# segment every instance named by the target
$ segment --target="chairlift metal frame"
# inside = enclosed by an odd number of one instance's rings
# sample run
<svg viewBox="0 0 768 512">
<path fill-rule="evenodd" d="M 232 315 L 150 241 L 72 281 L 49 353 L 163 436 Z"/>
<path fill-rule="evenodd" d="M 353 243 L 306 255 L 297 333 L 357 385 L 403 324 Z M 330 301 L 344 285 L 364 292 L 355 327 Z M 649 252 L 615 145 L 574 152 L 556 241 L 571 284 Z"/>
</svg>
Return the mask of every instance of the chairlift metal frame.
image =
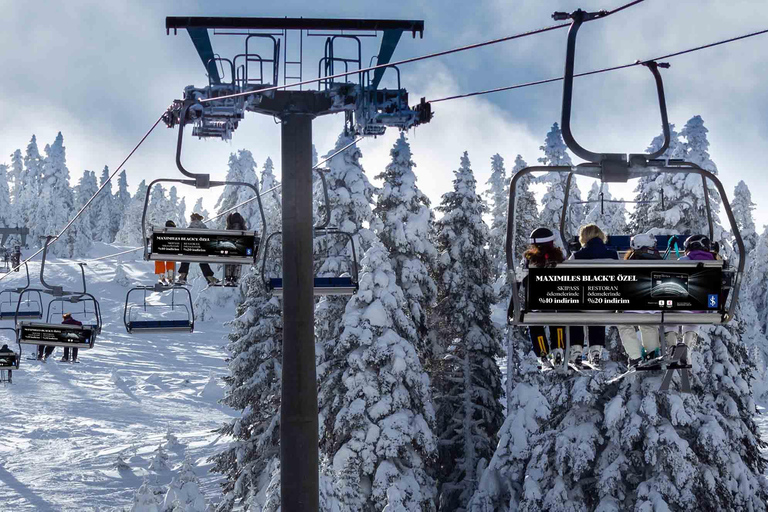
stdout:
<svg viewBox="0 0 768 512">
<path fill-rule="evenodd" d="M 101 333 L 102 327 L 99 302 L 92 294 L 88 292 L 84 269 L 86 263 L 78 262 L 81 272 L 83 289 L 79 291 L 68 291 L 61 286 L 51 285 L 46 282 L 44 276 L 45 265 L 47 258 L 47 252 L 53 236 L 47 236 L 43 247 L 40 274 L 40 282 L 43 288 L 30 288 L 28 284 L 19 295 L 15 317 L 18 329 L 20 343 L 66 347 L 74 347 L 86 349 L 93 347 L 97 336 Z M 93 302 L 96 315 L 96 325 L 79 326 L 74 324 L 50 323 L 50 303 L 46 322 L 39 322 L 19 321 L 19 309 L 25 293 L 37 293 L 40 298 L 42 294 L 51 295 L 57 301 L 74 303 L 85 302 Z M 53 329 L 69 331 L 73 333 L 88 331 L 92 334 L 88 337 L 89 342 L 85 347 L 82 343 L 57 341 L 42 343 L 38 340 L 24 340 L 22 331 L 24 327 L 31 327 L 45 329 Z"/>
<path fill-rule="evenodd" d="M 658 312 L 652 315 L 643 313 L 607 312 L 529 313 L 521 301 L 515 272 L 514 249 L 514 237 L 517 184 L 522 177 L 535 172 L 561 173 L 567 175 L 559 228 L 563 245 L 567 247 L 564 229 L 569 205 L 569 192 L 574 175 L 588 176 L 604 182 L 626 182 L 630 179 L 663 174 L 699 174 L 702 179 L 710 239 L 713 239 L 714 225 L 709 197 L 708 181 L 714 185 L 720 197 L 740 254 L 745 254 L 744 244 L 724 188 L 717 176 L 693 163 L 680 160 L 659 159 L 670 145 L 670 133 L 662 79 L 658 69 L 669 65 L 652 61 L 642 63 L 654 76 L 660 109 L 664 141 L 662 147 L 650 154 L 617 154 L 592 152 L 579 145 L 572 133 L 570 124 L 573 89 L 576 37 L 581 23 L 599 17 L 602 13 L 589 13 L 578 10 L 572 13 L 557 12 L 552 17 L 557 20 L 571 19 L 572 23 L 568 33 L 563 90 L 561 127 L 563 139 L 570 150 L 587 162 L 574 166 L 533 166 L 520 171 L 511 179 L 506 244 L 506 256 L 510 281 L 512 286 L 512 298 L 509 310 L 509 323 L 514 326 L 551 325 L 581 326 L 586 325 L 627 325 L 650 324 L 659 325 L 662 353 L 667 354 L 663 325 L 668 324 L 724 324 L 733 319 L 746 259 L 740 258 L 732 280 L 730 303 L 725 311 L 718 313 L 686 313 Z M 665 357 L 660 366 L 666 373 L 661 390 L 668 390 L 673 370 L 681 370 L 681 391 L 690 392 L 687 372 L 691 365 L 677 365 L 681 359 L 676 351 L 675 357 Z M 576 264 L 590 267 L 634 265 L 632 261 L 602 262 L 567 261 L 557 266 L 568 268 Z M 710 262 L 664 262 L 678 267 L 704 264 L 724 264 L 722 260 Z M 567 351 L 570 347 L 570 336 L 566 335 Z"/>
<path fill-rule="evenodd" d="M 160 283 L 157 283 L 151 286 L 137 286 L 130 289 L 126 296 L 123 319 L 126 330 L 130 335 L 136 332 L 176 332 L 183 331 L 194 332 L 194 325 L 195 319 L 193 302 L 191 294 L 187 287 L 176 285 L 167 286 Z M 188 320 L 182 324 L 181 321 L 174 320 L 142 321 L 137 325 L 136 321 L 131 321 L 130 314 L 134 306 L 130 306 L 130 300 L 131 294 L 138 291 L 143 291 L 143 301 L 141 307 L 145 311 L 153 307 L 170 307 L 172 311 L 177 308 L 186 309 Z M 147 304 L 147 292 L 154 292 L 161 293 L 171 291 L 171 304 Z M 188 304 L 176 304 L 175 297 L 175 292 L 181 290 L 187 294 Z"/>
<path fill-rule="evenodd" d="M 150 251 L 151 242 L 147 235 L 146 219 L 152 187 L 158 183 L 178 183 L 200 189 L 206 189 L 228 185 L 235 186 L 248 187 L 255 193 L 261 219 L 262 229 L 261 237 L 256 230 L 245 231 L 233 230 L 226 230 L 226 235 L 233 236 L 239 232 L 251 234 L 258 240 L 264 237 L 267 232 L 266 218 L 258 187 L 254 184 L 244 182 L 222 181 L 210 181 L 210 174 L 197 174 L 187 171 L 182 164 L 181 157 L 183 141 L 183 130 L 191 104 L 187 103 L 183 108 L 179 124 L 176 155 L 176 162 L 178 170 L 185 176 L 193 179 L 184 179 L 162 178 L 153 180 L 147 188 L 141 219 L 142 237 L 144 244 L 144 259 L 154 261 L 180 261 L 233 264 L 256 264 L 260 248 L 253 253 L 253 257 L 246 261 L 241 261 L 219 256 L 185 256 L 154 253 Z M 197 228 L 178 228 L 152 227 L 153 232 L 200 234 L 211 235 L 225 232 L 219 230 L 201 230 Z"/>
<path fill-rule="evenodd" d="M 30 290 L 31 283 L 29 273 L 28 265 L 25 261 L 24 266 L 26 271 L 27 285 L 19 288 L 10 288 L 0 291 L 0 320 L 9 320 L 12 318 L 15 322 L 19 319 L 42 319 L 44 314 L 42 294 L 36 290 Z M 37 302 L 28 298 L 26 302 L 29 304 L 35 302 L 38 304 L 38 309 L 33 315 L 28 311 L 20 311 L 20 306 L 22 295 L 27 289 L 33 293 L 37 293 Z M 7 302 L 2 300 L 3 294 L 8 294 L 8 298 Z M 12 300 L 13 293 L 19 296 L 17 300 Z M 3 309 L 3 304 L 8 304 L 12 308 Z"/>
</svg>

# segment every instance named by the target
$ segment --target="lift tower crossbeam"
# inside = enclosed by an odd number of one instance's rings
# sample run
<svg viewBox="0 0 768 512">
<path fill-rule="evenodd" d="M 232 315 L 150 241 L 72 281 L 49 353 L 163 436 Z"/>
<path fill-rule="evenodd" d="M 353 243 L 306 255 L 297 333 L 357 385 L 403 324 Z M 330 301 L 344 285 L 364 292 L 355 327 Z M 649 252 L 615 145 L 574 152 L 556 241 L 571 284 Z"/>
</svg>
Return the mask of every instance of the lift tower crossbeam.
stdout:
<svg viewBox="0 0 768 512">
<path fill-rule="evenodd" d="M 187 29 L 208 74 L 208 86 L 185 88 L 183 100 L 176 100 L 163 117 L 167 125 L 194 123 L 193 135 L 203 138 L 229 139 L 247 110 L 281 119 L 283 284 L 283 352 L 280 429 L 281 473 L 281 507 L 284 512 L 315 512 L 319 508 L 318 449 L 318 413 L 314 334 L 312 179 L 312 119 L 322 115 L 344 112 L 346 129 L 350 134 L 379 135 L 388 127 L 408 129 L 431 120 L 431 108 L 423 99 L 418 106 L 409 107 L 407 90 L 400 87 L 400 72 L 394 65 L 376 69 L 374 73 L 361 71 L 364 67 L 361 52 L 360 32 L 382 32 L 376 63 L 388 65 L 403 32 L 423 35 L 424 21 L 405 20 L 167 17 L 166 32 Z M 322 31 L 325 37 L 325 54 L 318 64 L 317 87 L 301 90 L 276 88 L 281 75 L 284 86 L 292 74 L 280 70 L 281 52 L 285 53 L 288 31 L 298 31 L 299 48 L 305 31 Z M 214 52 L 209 33 L 213 29 L 227 29 L 245 37 L 245 52 L 227 59 Z M 378 89 L 383 75 L 392 69 L 397 88 Z M 349 55 L 334 47 L 335 40 L 353 42 L 356 51 Z M 298 59 L 283 55 L 283 63 L 302 65 L 301 52 Z M 338 78 L 340 68 L 351 75 Z"/>
</svg>

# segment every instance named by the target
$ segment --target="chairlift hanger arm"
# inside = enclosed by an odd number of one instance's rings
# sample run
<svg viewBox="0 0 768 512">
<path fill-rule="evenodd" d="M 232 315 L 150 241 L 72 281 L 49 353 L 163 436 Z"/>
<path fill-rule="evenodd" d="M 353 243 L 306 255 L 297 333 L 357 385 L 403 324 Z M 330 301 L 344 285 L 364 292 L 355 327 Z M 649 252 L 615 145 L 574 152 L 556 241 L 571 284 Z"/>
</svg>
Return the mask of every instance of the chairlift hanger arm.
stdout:
<svg viewBox="0 0 768 512">
<path fill-rule="evenodd" d="M 574 154 L 587 161 L 597 163 L 607 160 L 616 160 L 616 155 L 592 152 L 582 147 L 575 139 L 572 133 L 570 124 L 572 103 L 576 40 L 579 29 L 584 22 L 608 15 L 605 11 L 589 13 L 580 9 L 572 13 L 557 12 L 552 15 L 555 20 L 564 20 L 570 18 L 572 22 L 568 33 L 565 68 L 563 83 L 563 93 L 561 117 L 561 126 L 563 139 L 568 147 Z M 654 76 L 660 108 L 664 142 L 661 148 L 654 153 L 639 155 L 647 159 L 655 159 L 662 155 L 669 147 L 670 134 L 662 79 L 658 67 L 669 67 L 669 64 L 650 61 L 641 63 L 648 68 Z"/>
</svg>

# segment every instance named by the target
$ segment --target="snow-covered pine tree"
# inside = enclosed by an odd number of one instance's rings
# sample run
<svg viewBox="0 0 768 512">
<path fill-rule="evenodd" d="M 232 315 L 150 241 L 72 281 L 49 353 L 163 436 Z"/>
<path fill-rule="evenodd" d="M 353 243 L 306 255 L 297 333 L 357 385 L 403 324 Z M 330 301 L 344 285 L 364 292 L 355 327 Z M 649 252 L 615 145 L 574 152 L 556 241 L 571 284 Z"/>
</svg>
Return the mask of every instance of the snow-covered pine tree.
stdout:
<svg viewBox="0 0 768 512">
<path fill-rule="evenodd" d="M 177 213 L 173 207 L 169 199 L 166 195 L 166 189 L 160 184 L 155 184 L 152 188 L 150 194 L 150 198 L 147 211 L 147 217 L 146 224 L 148 229 L 151 226 L 165 226 L 166 221 L 171 220 L 175 222 Z"/>
<path fill-rule="evenodd" d="M 207 501 L 200 488 L 200 482 L 194 471 L 192 463 L 188 457 L 183 462 L 177 477 L 172 480 L 166 493 L 163 502 L 163 511 L 180 510 L 187 512 L 206 512 L 209 510 Z"/>
<path fill-rule="evenodd" d="M 258 180 L 256 174 L 256 164 L 250 151 L 246 150 L 240 150 L 236 153 L 232 153 L 229 158 L 229 167 L 226 177 L 226 181 L 237 181 L 255 184 L 258 188 Z M 217 214 L 224 212 L 254 197 L 253 191 L 249 188 L 241 186 L 232 186 L 226 185 L 215 206 Z M 252 201 L 237 209 L 246 221 L 248 228 L 261 231 L 261 219 L 258 209 L 258 201 Z M 216 220 L 215 224 L 218 229 L 224 229 L 226 225 L 226 214 Z"/>
<path fill-rule="evenodd" d="M 733 197 L 731 201 L 731 207 L 739 229 L 739 232 L 743 240 L 747 257 L 757 245 L 759 236 L 757 232 L 753 218 L 752 212 L 755 208 L 755 204 L 752 202 L 751 193 L 745 182 L 742 179 L 735 187 Z"/>
<path fill-rule="evenodd" d="M 171 218 L 175 223 L 177 227 L 187 227 L 186 212 L 186 203 L 184 198 L 179 199 L 178 192 L 175 186 L 172 186 L 169 191 L 168 202 L 168 210 L 171 214 Z"/>
<path fill-rule="evenodd" d="M 179 220 L 177 224 L 178 227 L 187 227 L 188 225 L 186 213 L 187 208 L 186 201 L 185 197 L 182 197 L 178 203 L 177 212 L 177 217 Z"/>
<path fill-rule="evenodd" d="M 359 292 L 349 300 L 342 320 L 343 330 L 338 341 L 326 354 L 326 360 L 317 371 L 323 378 L 320 417 L 320 447 L 331 462 L 335 496 L 348 510 L 390 510 L 427 511 L 434 510 L 436 490 L 433 479 L 428 475 L 427 464 L 436 451 L 435 437 L 432 431 L 434 420 L 428 378 L 422 367 L 415 346 L 417 335 L 416 327 L 408 314 L 408 302 L 397 282 L 387 249 L 377 239 L 363 257 Z"/>
<path fill-rule="evenodd" d="M 224 496 L 216 510 L 226 512 L 245 503 L 250 503 L 254 510 L 274 512 L 279 506 L 279 472 L 276 477 L 278 485 L 268 488 L 280 456 L 279 443 L 279 421 L 282 349 L 282 307 L 280 299 L 269 295 L 258 273 L 251 272 L 243 276 L 246 300 L 238 306 L 236 318 L 231 322 L 232 330 L 229 336 L 228 352 L 232 355 L 228 362 L 229 374 L 223 378 L 227 386 L 223 403 L 236 410 L 242 411 L 241 416 L 219 429 L 219 433 L 234 438 L 225 450 L 213 457 L 214 471 L 224 474 L 225 478 L 222 484 Z"/>
<path fill-rule="evenodd" d="M 24 164 L 20 149 L 18 149 L 11 154 L 11 163 L 8 175 L 13 184 L 12 201 L 14 205 L 18 205 L 21 197 L 23 188 L 22 184 L 24 169 Z"/>
<path fill-rule="evenodd" d="M 560 173 L 548 173 L 538 179 L 538 183 L 547 183 L 547 188 L 542 200 L 543 207 L 539 218 L 540 224 L 556 232 L 556 240 L 558 238 L 560 219 L 565 196 L 565 184 L 567 180 L 567 175 Z M 537 159 L 542 165 L 553 166 L 569 166 L 573 165 L 562 137 L 561 131 L 557 123 L 554 123 L 551 129 L 547 134 L 544 145 L 539 148 L 544 152 L 544 156 Z M 583 205 L 574 204 L 581 201 L 581 193 L 575 180 L 573 178 L 569 198 L 569 205 L 568 220 L 566 224 L 567 238 L 578 234 L 578 229 L 582 225 L 585 214 Z"/>
<path fill-rule="evenodd" d="M 108 166 L 105 166 L 100 177 L 99 185 L 104 187 L 90 207 L 95 212 L 94 219 L 93 240 L 108 243 L 112 243 L 117 232 L 121 220 L 120 213 L 116 210 L 112 193 L 112 182 L 108 181 L 110 174 Z"/>
<path fill-rule="evenodd" d="M 742 292 L 745 301 L 749 301 L 754 304 L 760 324 L 761 331 L 764 335 L 768 335 L 768 281 L 765 277 L 768 273 L 768 226 L 766 226 L 762 234 L 759 237 L 755 249 L 749 254 L 748 259 L 749 264 L 746 268 L 746 276 Z"/>
<path fill-rule="evenodd" d="M 141 219 L 147 188 L 145 180 L 142 180 L 137 189 L 137 190 L 124 214 L 123 224 L 117 234 L 116 239 L 116 243 L 126 245 L 134 246 L 143 244 L 141 229 Z"/>
<path fill-rule="evenodd" d="M 268 157 L 265 162 L 261 172 L 260 192 L 265 195 L 262 199 L 265 211 L 265 215 L 270 219 L 274 220 L 274 225 L 270 225 L 268 231 L 271 231 L 280 229 L 281 209 L 281 192 L 279 186 L 279 182 L 274 173 L 274 166 L 272 160 Z"/>
<path fill-rule="evenodd" d="M 482 217 L 486 208 L 476 192 L 476 183 L 466 151 L 461 158 L 461 166 L 455 173 L 454 190 L 443 195 L 438 211 L 445 213 L 437 222 L 437 247 L 439 254 L 437 273 L 438 295 L 433 324 L 439 338 L 448 344 L 440 369 L 434 375 L 437 410 L 437 431 L 439 435 L 439 454 L 438 475 L 440 510 L 465 510 L 478 484 L 482 471 L 492 455 L 497 442 L 497 433 L 503 421 L 501 375 L 495 359 L 501 355 L 500 334 L 491 320 L 491 307 L 496 299 L 492 286 L 493 272 L 491 259 L 486 246 L 490 235 Z"/>
<path fill-rule="evenodd" d="M 588 213 L 584 220 L 585 224 L 593 223 L 598 225 L 608 235 L 624 235 L 629 233 L 627 221 L 627 211 L 624 203 L 615 203 L 609 202 L 614 199 L 607 184 L 601 184 L 594 182 L 588 196 Z M 600 199 L 600 194 L 602 194 L 602 205 Z"/>
<path fill-rule="evenodd" d="M 155 453 L 148 467 L 149 470 L 155 472 L 155 473 L 165 471 L 169 469 L 168 460 L 168 456 L 162 445 L 160 443 L 153 453 Z"/>
<path fill-rule="evenodd" d="M 74 238 L 73 256 L 78 257 L 82 257 L 87 256 L 91 248 L 94 238 L 94 231 L 102 227 L 98 221 L 101 214 L 101 209 L 87 208 L 77 220 L 72 227 L 75 233 Z M 95 194 L 98 189 L 95 173 L 90 171 L 86 170 L 75 188 L 75 204 L 78 211 Z"/>
<path fill-rule="evenodd" d="M 434 233 L 434 214 L 431 210 L 429 198 L 418 188 L 410 147 L 403 132 L 390 151 L 392 160 L 377 178 L 383 180 L 383 186 L 378 196 L 374 213 L 382 220 L 382 226 L 378 234 L 382 242 L 389 252 L 396 279 L 408 302 L 408 309 L 418 332 L 417 350 L 423 361 L 431 358 L 426 342 L 428 310 L 434 302 L 438 290 L 431 274 L 436 262 L 437 252 L 432 242 Z"/>
<path fill-rule="evenodd" d="M 133 503 L 130 510 L 132 512 L 162 512 L 161 506 L 162 502 L 162 496 L 161 492 L 150 484 L 146 475 L 142 484 L 135 493 Z"/>
<path fill-rule="evenodd" d="M 522 258 L 522 255 L 528 245 L 530 234 L 539 224 L 539 214 L 537 205 L 537 201 L 534 194 L 530 189 L 535 180 L 533 176 L 529 174 L 519 179 L 517 183 L 514 234 L 514 260 L 517 264 Z M 515 164 L 511 173 L 510 180 L 521 170 L 529 166 L 523 159 L 521 155 L 518 154 L 515 160 Z"/>
<path fill-rule="evenodd" d="M 39 245 L 39 236 L 45 236 L 45 226 L 36 218 L 42 184 L 43 168 L 43 159 L 39 152 L 35 135 L 33 135 L 26 149 L 24 160 L 24 170 L 21 175 L 19 197 L 17 208 L 20 224 L 29 228 L 30 232 L 28 238 L 30 246 Z"/>
<path fill-rule="evenodd" d="M 9 185 L 9 169 L 8 165 L 0 164 L 0 226 L 14 227 L 15 223 L 15 218 L 13 206 L 11 200 Z"/>
<path fill-rule="evenodd" d="M 118 176 L 118 181 L 117 190 L 113 197 L 113 203 L 115 207 L 115 214 L 118 218 L 119 224 L 115 232 L 114 237 L 115 241 L 117 237 L 117 232 L 119 232 L 125 222 L 125 217 L 132 198 L 128 188 L 127 175 L 125 170 L 122 170 Z"/>
<path fill-rule="evenodd" d="M 43 167 L 43 179 L 41 184 L 35 221 L 41 226 L 43 235 L 55 235 L 59 233 L 73 215 L 74 201 L 74 194 L 69 182 L 70 175 L 66 163 L 66 150 L 63 144 L 63 137 L 60 131 L 53 144 L 45 148 L 46 156 Z M 75 241 L 73 232 L 68 231 L 62 237 L 51 249 L 54 255 L 61 257 L 72 257 Z"/>
<path fill-rule="evenodd" d="M 644 233 L 653 228 L 661 228 L 658 215 L 651 216 L 651 212 L 660 211 L 660 206 L 657 202 L 661 199 L 661 191 L 670 178 L 669 174 L 664 174 L 657 176 L 645 176 L 640 178 L 634 190 L 636 194 L 634 200 L 638 202 L 630 214 L 629 231 L 634 234 L 639 233 Z M 680 135 L 675 129 L 675 124 L 669 123 L 670 135 L 670 145 L 660 158 L 669 159 L 683 159 L 685 155 L 685 146 L 680 139 Z M 658 151 L 662 146 L 664 138 L 662 133 L 653 139 L 646 152 L 651 153 Z"/>
<path fill-rule="evenodd" d="M 487 182 L 488 188 L 485 192 L 491 217 L 489 248 L 494 267 L 494 281 L 506 273 L 505 245 L 509 197 L 509 183 L 504 165 L 504 159 L 498 154 L 491 156 L 491 176 Z"/>
</svg>

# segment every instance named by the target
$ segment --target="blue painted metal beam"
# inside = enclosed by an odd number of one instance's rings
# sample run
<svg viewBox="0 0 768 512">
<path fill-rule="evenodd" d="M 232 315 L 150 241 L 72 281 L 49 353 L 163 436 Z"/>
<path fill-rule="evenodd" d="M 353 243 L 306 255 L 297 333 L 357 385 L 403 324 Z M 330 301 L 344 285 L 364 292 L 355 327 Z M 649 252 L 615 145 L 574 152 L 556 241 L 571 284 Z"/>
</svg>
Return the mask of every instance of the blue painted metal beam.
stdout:
<svg viewBox="0 0 768 512">
<path fill-rule="evenodd" d="M 377 59 L 377 65 L 386 64 L 390 62 L 396 47 L 402 35 L 403 31 L 402 29 L 396 29 L 394 30 L 384 30 L 381 45 Z M 376 91 L 386 69 L 387 68 L 379 68 L 374 71 L 374 78 L 372 82 L 372 88 Z"/>
<path fill-rule="evenodd" d="M 197 50 L 200 57 L 212 83 L 217 85 L 221 83 L 221 79 L 219 75 L 217 66 L 214 60 L 214 53 L 212 47 L 207 28 L 195 28 L 189 27 L 187 30 L 194 45 Z"/>
</svg>

